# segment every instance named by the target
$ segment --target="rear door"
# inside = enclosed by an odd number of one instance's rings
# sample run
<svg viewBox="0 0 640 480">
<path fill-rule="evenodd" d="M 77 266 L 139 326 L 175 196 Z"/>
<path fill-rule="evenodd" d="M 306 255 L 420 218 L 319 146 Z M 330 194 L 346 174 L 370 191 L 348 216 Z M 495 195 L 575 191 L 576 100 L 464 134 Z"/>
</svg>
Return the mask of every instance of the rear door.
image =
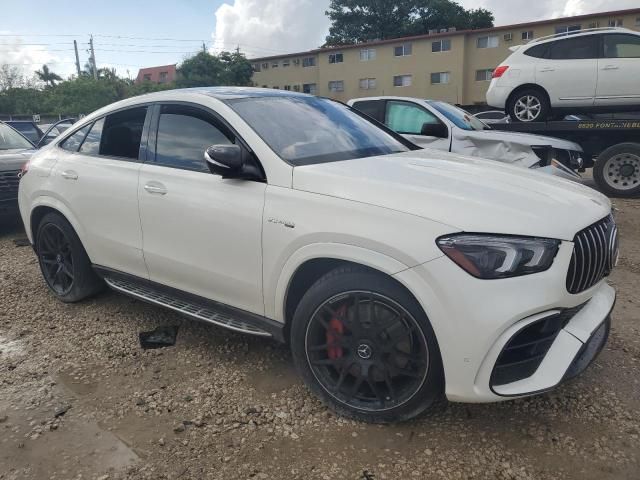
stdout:
<svg viewBox="0 0 640 480">
<path fill-rule="evenodd" d="M 386 103 L 385 116 L 385 123 L 387 127 L 402 135 L 413 143 L 422 147 L 449 151 L 451 142 L 449 137 L 444 138 L 422 135 L 422 129 L 425 124 L 429 124 L 438 125 L 443 123 L 436 115 L 429 111 L 426 107 L 410 102 L 398 100 L 388 100 Z M 448 128 L 449 136 L 452 134 Z"/>
<path fill-rule="evenodd" d="M 61 143 L 57 162 L 52 173 L 55 189 L 78 221 L 85 247 L 93 264 L 129 273 L 144 278 L 148 276 L 142 253 L 142 235 L 138 210 L 138 172 L 141 166 L 140 159 L 144 152 L 142 139 L 146 134 L 147 106 L 140 106 L 121 110 L 101 118 L 77 131 Z"/>
<path fill-rule="evenodd" d="M 552 106 L 558 108 L 591 106 L 594 102 L 597 82 L 599 37 L 595 35 L 583 35 L 563 39 L 552 42 L 549 46 L 545 58 L 539 60 L 536 65 L 536 83 L 541 86 L 548 92 Z"/>
<path fill-rule="evenodd" d="M 596 97 L 596 105 L 629 105 L 640 104 L 640 35 L 636 35 L 624 33 L 603 34 L 602 51 L 602 57 L 598 61 L 598 77 Z"/>
</svg>

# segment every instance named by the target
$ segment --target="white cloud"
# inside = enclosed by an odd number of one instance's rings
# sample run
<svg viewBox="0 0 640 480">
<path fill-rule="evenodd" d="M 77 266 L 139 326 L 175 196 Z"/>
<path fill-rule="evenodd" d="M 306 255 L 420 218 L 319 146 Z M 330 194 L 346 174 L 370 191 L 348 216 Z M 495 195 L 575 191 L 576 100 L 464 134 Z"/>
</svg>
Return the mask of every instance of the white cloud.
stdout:
<svg viewBox="0 0 640 480">
<path fill-rule="evenodd" d="M 232 5 L 224 3 L 216 12 L 216 27 L 213 36 L 215 49 L 233 50 L 238 46 L 250 57 L 275 55 L 282 53 L 316 48 L 322 44 L 328 32 L 329 20 L 324 14 L 329 5 L 329 0 L 235 0 Z"/>
<path fill-rule="evenodd" d="M 19 37 L 5 36 L 0 36 L 0 65 L 8 64 L 12 67 L 18 67 L 25 76 L 31 76 L 33 72 L 42 68 L 42 65 L 47 64 L 51 70 L 64 77 L 74 72 L 73 57 L 62 58 L 54 53 L 49 51 L 46 45 L 34 45 L 31 43 L 41 43 L 31 41 L 27 42 L 23 39 Z M 5 31 L 0 31 L 3 35 L 11 35 L 11 32 Z"/>
</svg>

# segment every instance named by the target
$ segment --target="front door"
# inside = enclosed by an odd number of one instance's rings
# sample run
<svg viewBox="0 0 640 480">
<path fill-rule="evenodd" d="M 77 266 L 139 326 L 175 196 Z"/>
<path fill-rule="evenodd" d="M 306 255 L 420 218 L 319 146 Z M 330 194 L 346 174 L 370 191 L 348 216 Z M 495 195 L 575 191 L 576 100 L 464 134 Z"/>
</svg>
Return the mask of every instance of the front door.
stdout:
<svg viewBox="0 0 640 480">
<path fill-rule="evenodd" d="M 401 134 L 411 142 L 421 147 L 449 151 L 451 142 L 449 138 L 445 138 L 422 135 L 423 126 L 426 124 L 441 124 L 442 122 L 432 113 L 422 106 L 413 103 L 402 101 L 391 100 L 386 102 L 385 123 L 388 127 L 396 132 Z"/>
<path fill-rule="evenodd" d="M 582 107 L 593 106 L 597 80 L 598 48 L 599 40 L 597 35 L 588 35 L 567 38 L 552 42 L 546 55 L 536 63 L 536 82 L 548 92 L 552 106 L 558 108 Z"/>
<path fill-rule="evenodd" d="M 141 221 L 144 238 L 144 256 L 152 281 L 254 313 L 264 314 L 262 291 L 262 217 L 266 183 L 225 178 L 211 173 L 204 159 L 205 150 L 211 145 L 236 143 L 236 139 L 212 114 L 198 107 L 179 104 L 156 106 L 149 147 L 150 157 L 141 169 L 138 195 Z"/>
<path fill-rule="evenodd" d="M 79 223 L 80 235 L 85 241 L 84 245 L 91 260 L 94 264 L 146 278 L 147 274 L 142 252 L 142 234 L 138 212 L 138 176 L 140 168 L 140 146 L 145 133 L 145 121 L 148 107 L 143 106 L 122 110 L 101 118 L 71 135 L 60 144 L 61 151 L 52 173 L 55 191 L 60 193 L 60 197 L 66 199 L 67 206 Z"/>
<path fill-rule="evenodd" d="M 598 63 L 598 80 L 596 96 L 596 105 L 640 105 L 640 35 L 617 33 L 604 35 L 603 48 L 603 54 Z"/>
</svg>

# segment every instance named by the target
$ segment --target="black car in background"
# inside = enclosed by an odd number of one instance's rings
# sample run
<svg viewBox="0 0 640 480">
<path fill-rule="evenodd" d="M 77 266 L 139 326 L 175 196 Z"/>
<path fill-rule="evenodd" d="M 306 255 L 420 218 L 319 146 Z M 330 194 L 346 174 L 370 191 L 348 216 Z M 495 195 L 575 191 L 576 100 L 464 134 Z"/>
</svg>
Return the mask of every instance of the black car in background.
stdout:
<svg viewBox="0 0 640 480">
<path fill-rule="evenodd" d="M 16 218 L 18 215 L 18 196 L 19 174 L 23 165 L 27 162 L 36 150 L 35 146 L 25 137 L 5 123 L 0 122 L 0 221 L 10 218 Z"/>
</svg>

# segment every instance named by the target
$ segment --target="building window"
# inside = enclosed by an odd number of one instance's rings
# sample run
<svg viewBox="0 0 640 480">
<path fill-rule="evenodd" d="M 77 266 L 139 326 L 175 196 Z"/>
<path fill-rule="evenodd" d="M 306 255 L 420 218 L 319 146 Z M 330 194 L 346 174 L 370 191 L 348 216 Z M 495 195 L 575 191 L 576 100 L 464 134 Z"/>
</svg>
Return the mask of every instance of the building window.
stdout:
<svg viewBox="0 0 640 480">
<path fill-rule="evenodd" d="M 611 27 L 622 27 L 623 25 L 623 19 L 610 19 L 608 23 L 608 26 Z"/>
<path fill-rule="evenodd" d="M 262 88 L 269 88 L 268 85 L 262 85 Z"/>
<path fill-rule="evenodd" d="M 266 62 L 264 63 L 262 63 L 261 67 L 264 71 L 265 70 L 269 68 L 269 64 Z"/>
<path fill-rule="evenodd" d="M 394 47 L 394 56 L 399 57 L 412 55 L 412 44 L 410 43 L 406 43 L 401 45 Z"/>
<path fill-rule="evenodd" d="M 315 57 L 306 57 L 304 58 L 303 59 L 303 64 L 302 62 L 303 67 L 313 67 L 316 65 L 316 61 Z"/>
<path fill-rule="evenodd" d="M 317 85 L 315 84 L 303 84 L 303 93 L 314 95 L 317 93 Z"/>
<path fill-rule="evenodd" d="M 272 89 L 280 89 L 280 87 L 278 86 L 273 86 Z"/>
<path fill-rule="evenodd" d="M 300 92 L 300 85 L 297 84 L 293 86 L 293 91 L 298 92 Z"/>
<path fill-rule="evenodd" d="M 435 85 L 438 84 L 448 84 L 450 80 L 450 72 L 439 72 L 435 73 L 431 73 L 431 84 Z"/>
<path fill-rule="evenodd" d="M 521 37 L 522 40 L 532 40 L 534 37 L 534 32 L 532 31 L 523 31 Z"/>
<path fill-rule="evenodd" d="M 363 61 L 368 61 L 375 60 L 376 58 L 376 50 L 374 49 L 361 49 L 360 52 L 360 60 Z"/>
<path fill-rule="evenodd" d="M 482 70 L 477 70 L 475 80 L 479 82 L 484 81 L 491 81 L 494 69 L 484 69 Z"/>
<path fill-rule="evenodd" d="M 374 78 L 363 78 L 365 79 L 360 79 L 359 84 L 359 88 L 362 90 L 369 90 L 376 89 L 376 84 L 377 86 L 376 79 Z"/>
<path fill-rule="evenodd" d="M 329 62 L 330 64 L 343 63 L 343 54 L 341 53 L 336 53 L 334 54 L 329 54 Z"/>
<path fill-rule="evenodd" d="M 275 62 L 272 62 L 271 68 L 278 68 L 279 66 L 279 62 L 277 61 L 273 61 Z"/>
<path fill-rule="evenodd" d="M 166 83 L 168 80 L 168 72 L 166 71 L 162 72 L 160 72 L 159 77 L 159 83 Z"/>
<path fill-rule="evenodd" d="M 330 92 L 343 92 L 344 90 L 344 81 L 340 80 L 341 81 L 329 81 L 328 83 L 328 87 Z"/>
<path fill-rule="evenodd" d="M 260 64 L 253 64 L 252 67 L 254 72 L 260 72 L 261 70 Z"/>
<path fill-rule="evenodd" d="M 640 26 L 640 17 L 637 17 L 635 23 L 636 26 Z"/>
<path fill-rule="evenodd" d="M 580 31 L 581 29 L 581 25 L 572 25 L 566 26 L 560 26 L 555 28 L 555 33 L 558 34 L 568 34 L 571 32 Z"/>
<path fill-rule="evenodd" d="M 286 59 L 288 60 L 284 60 L 282 61 L 282 65 L 283 69 L 285 67 L 289 67 L 290 65 L 290 60 Z"/>
<path fill-rule="evenodd" d="M 411 86 L 412 84 L 412 75 L 398 75 L 393 77 L 393 83 L 394 87 L 404 87 Z"/>
<path fill-rule="evenodd" d="M 588 28 L 591 29 L 599 28 L 600 26 L 599 22 L 595 21 L 597 22 L 592 22 L 588 24 Z"/>
<path fill-rule="evenodd" d="M 481 37 L 477 38 L 477 48 L 483 49 L 488 48 L 497 48 L 499 44 L 499 40 L 498 36 L 483 36 L 485 37 Z"/>
<path fill-rule="evenodd" d="M 151 74 L 144 74 L 143 76 L 143 80 L 146 81 L 151 81 Z"/>
<path fill-rule="evenodd" d="M 503 35 L 503 39 L 508 42 L 513 41 L 513 34 L 511 33 L 507 33 Z"/>
<path fill-rule="evenodd" d="M 289 91 L 291 90 L 291 86 L 290 85 L 286 85 L 283 87 L 285 91 Z"/>
<path fill-rule="evenodd" d="M 441 40 L 432 42 L 432 52 L 436 53 L 437 52 L 451 51 L 451 40 L 449 39 L 445 39 Z"/>
</svg>

